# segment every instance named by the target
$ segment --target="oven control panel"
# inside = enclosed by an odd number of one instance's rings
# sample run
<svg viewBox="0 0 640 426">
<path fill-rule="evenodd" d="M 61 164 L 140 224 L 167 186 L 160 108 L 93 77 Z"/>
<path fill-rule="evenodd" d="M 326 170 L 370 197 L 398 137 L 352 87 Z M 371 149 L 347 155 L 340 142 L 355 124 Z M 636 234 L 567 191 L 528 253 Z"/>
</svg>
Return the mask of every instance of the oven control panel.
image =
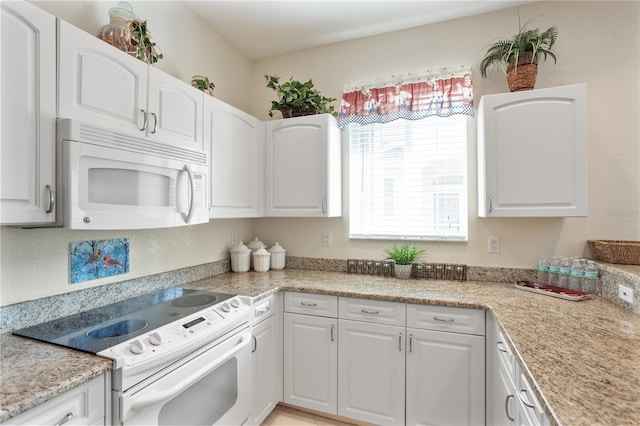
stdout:
<svg viewBox="0 0 640 426">
<path fill-rule="evenodd" d="M 146 369 L 158 365 L 173 361 L 231 332 L 251 320 L 251 299 L 243 296 L 235 296 L 230 299 L 212 306 L 121 343 L 97 354 L 114 360 L 114 369 L 121 368 L 125 369 L 138 367 Z"/>
</svg>

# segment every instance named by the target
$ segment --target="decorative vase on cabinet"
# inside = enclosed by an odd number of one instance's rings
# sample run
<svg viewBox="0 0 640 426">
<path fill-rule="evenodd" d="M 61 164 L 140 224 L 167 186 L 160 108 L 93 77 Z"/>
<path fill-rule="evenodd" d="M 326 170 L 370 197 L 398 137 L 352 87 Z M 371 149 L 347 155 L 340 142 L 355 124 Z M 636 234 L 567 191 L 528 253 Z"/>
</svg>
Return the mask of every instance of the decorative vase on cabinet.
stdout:
<svg viewBox="0 0 640 426">
<path fill-rule="evenodd" d="M 544 217 L 587 216 L 587 134 L 586 111 L 586 84 L 575 85 L 483 96 L 479 104 L 478 125 L 478 211 L 479 217 Z"/>
</svg>

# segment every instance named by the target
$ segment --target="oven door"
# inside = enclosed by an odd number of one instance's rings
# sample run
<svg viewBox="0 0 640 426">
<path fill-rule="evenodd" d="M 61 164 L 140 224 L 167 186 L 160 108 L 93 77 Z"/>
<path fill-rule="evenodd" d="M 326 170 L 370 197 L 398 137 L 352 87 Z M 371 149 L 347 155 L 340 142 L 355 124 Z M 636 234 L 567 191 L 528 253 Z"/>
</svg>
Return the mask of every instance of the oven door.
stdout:
<svg viewBox="0 0 640 426">
<path fill-rule="evenodd" d="M 251 409 L 251 332 L 246 329 L 218 343 L 212 344 L 181 361 L 179 365 L 168 372 L 162 371 L 127 390 L 120 396 L 114 395 L 114 402 L 119 401 L 119 414 L 122 425 L 241 425 L 248 419 Z"/>
</svg>

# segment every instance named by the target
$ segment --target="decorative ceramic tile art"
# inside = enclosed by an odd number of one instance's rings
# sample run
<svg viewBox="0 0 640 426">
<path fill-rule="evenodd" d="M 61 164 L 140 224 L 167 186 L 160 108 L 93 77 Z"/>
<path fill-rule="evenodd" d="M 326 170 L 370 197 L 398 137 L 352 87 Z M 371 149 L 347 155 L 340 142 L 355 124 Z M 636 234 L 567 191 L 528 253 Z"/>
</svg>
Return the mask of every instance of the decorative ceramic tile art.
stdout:
<svg viewBox="0 0 640 426">
<path fill-rule="evenodd" d="M 70 250 L 70 282 L 73 284 L 117 275 L 124 274 L 129 272 L 129 238 L 120 238 L 122 239 L 98 240 L 72 242 Z"/>
</svg>

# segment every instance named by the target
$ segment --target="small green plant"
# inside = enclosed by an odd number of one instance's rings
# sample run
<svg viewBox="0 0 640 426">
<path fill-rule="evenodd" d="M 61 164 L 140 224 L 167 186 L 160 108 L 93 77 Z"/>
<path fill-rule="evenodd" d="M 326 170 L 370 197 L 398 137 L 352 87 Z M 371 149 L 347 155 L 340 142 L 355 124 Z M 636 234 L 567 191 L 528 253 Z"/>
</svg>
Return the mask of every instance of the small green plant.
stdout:
<svg viewBox="0 0 640 426">
<path fill-rule="evenodd" d="M 215 87 L 214 83 L 209 80 L 208 77 L 204 76 L 197 75 L 193 77 L 191 82 L 192 86 L 197 88 L 202 91 L 208 94 L 213 95 L 213 90 L 214 92 Z"/>
<path fill-rule="evenodd" d="M 411 243 L 404 243 L 399 246 L 394 244 L 390 249 L 385 249 L 385 253 L 386 253 L 389 259 L 393 260 L 396 264 L 401 265 L 409 265 L 415 263 L 417 263 L 419 258 L 425 254 L 425 250 L 417 248 Z"/>
<path fill-rule="evenodd" d="M 545 61 L 549 56 L 556 64 L 556 57 L 553 51 L 558 37 L 558 29 L 555 25 L 542 32 L 540 29 L 527 30 L 526 27 L 530 21 L 519 27 L 519 33 L 510 38 L 497 41 L 489 45 L 486 53 L 480 64 L 480 72 L 482 77 L 486 79 L 489 68 L 493 66 L 499 66 L 506 74 L 507 67 L 510 63 L 517 67 L 518 59 L 524 56 L 526 52 L 532 52 L 531 63 L 537 62 L 541 55 Z"/>
<path fill-rule="evenodd" d="M 315 87 L 311 79 L 304 83 L 291 79 L 280 84 L 280 77 L 265 75 L 266 83 L 266 87 L 273 89 L 277 93 L 278 101 L 273 101 L 268 116 L 273 117 L 273 111 L 280 111 L 285 119 L 296 115 L 295 112 L 299 110 L 313 110 L 316 114 L 329 113 L 336 117 L 338 116 L 334 106 L 329 104 L 337 99 L 322 96 Z"/>
<path fill-rule="evenodd" d="M 147 22 L 139 19 L 135 19 L 130 22 L 131 39 L 130 42 L 135 51 L 135 56 L 139 59 L 151 64 L 158 62 L 158 61 L 164 57 L 159 48 L 152 39 L 147 27 Z"/>
</svg>

